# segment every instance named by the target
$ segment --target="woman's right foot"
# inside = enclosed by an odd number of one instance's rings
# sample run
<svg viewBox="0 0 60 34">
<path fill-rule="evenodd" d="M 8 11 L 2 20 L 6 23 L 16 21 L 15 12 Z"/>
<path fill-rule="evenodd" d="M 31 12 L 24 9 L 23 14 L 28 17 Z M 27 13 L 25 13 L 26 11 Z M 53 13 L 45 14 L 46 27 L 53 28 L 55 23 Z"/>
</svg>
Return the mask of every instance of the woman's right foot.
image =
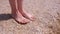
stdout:
<svg viewBox="0 0 60 34">
<path fill-rule="evenodd" d="M 22 23 L 26 23 L 30 22 L 30 20 L 23 17 L 19 11 L 16 11 L 16 14 L 13 14 L 12 16 L 17 22 Z"/>
</svg>

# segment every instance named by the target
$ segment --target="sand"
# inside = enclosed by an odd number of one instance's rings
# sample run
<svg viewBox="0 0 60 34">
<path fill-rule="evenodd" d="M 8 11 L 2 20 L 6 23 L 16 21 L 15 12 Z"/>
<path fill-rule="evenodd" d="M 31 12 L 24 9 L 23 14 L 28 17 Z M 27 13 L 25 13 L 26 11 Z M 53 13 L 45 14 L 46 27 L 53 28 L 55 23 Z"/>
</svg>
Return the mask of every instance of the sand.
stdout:
<svg viewBox="0 0 60 34">
<path fill-rule="evenodd" d="M 35 15 L 36 19 L 35 21 L 32 21 L 26 24 L 20 24 L 15 21 L 10 15 L 11 15 L 11 7 L 9 1 L 10 0 L 0 0 L 0 34 L 60 34 L 60 0 L 23 0 L 22 5 L 22 6 L 25 12 L 26 10 L 27 12 L 32 14 Z"/>
</svg>

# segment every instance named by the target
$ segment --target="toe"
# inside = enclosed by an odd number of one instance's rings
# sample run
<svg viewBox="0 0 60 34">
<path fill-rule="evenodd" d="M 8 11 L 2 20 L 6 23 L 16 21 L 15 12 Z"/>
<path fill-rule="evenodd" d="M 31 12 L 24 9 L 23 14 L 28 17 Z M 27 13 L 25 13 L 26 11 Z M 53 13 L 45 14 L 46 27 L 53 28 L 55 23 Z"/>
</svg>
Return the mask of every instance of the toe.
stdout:
<svg viewBox="0 0 60 34">
<path fill-rule="evenodd" d="M 31 21 L 27 19 L 25 19 L 21 21 L 23 22 L 21 23 L 27 23 Z"/>
<path fill-rule="evenodd" d="M 34 21 L 36 18 L 33 16 L 29 17 L 30 20 Z"/>
</svg>

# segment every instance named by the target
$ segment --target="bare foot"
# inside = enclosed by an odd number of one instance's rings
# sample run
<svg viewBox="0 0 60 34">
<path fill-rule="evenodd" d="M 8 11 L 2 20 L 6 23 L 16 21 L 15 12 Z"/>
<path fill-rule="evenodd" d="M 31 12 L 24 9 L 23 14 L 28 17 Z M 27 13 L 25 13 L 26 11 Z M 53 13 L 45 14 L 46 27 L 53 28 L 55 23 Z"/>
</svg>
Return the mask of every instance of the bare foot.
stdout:
<svg viewBox="0 0 60 34">
<path fill-rule="evenodd" d="M 19 11 L 16 11 L 16 14 L 12 15 L 12 16 L 17 22 L 22 23 L 27 23 L 31 21 L 23 17 Z"/>
<path fill-rule="evenodd" d="M 24 0 L 17 0 L 17 4 L 19 12 L 25 17 L 31 20 L 35 20 L 34 16 L 30 14 L 26 13 L 28 12 L 23 11 L 22 5 L 23 1 Z"/>
<path fill-rule="evenodd" d="M 21 12 L 23 16 L 33 21 L 34 19 L 35 21 L 35 17 L 32 15 L 26 12 L 22 12 L 24 11 Z"/>
</svg>

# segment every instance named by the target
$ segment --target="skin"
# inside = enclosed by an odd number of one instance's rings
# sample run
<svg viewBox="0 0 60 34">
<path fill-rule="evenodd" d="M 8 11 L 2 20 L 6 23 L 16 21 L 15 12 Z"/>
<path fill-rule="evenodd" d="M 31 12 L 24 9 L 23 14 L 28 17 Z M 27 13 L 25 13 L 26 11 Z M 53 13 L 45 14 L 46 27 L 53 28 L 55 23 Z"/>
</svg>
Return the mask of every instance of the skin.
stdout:
<svg viewBox="0 0 60 34">
<path fill-rule="evenodd" d="M 22 1 L 24 0 L 9 0 L 10 2 L 11 7 L 12 11 L 12 16 L 17 22 L 22 23 L 27 23 L 31 21 L 32 20 L 33 21 L 35 19 L 33 15 L 30 14 L 25 11 L 23 11 L 22 6 Z"/>
</svg>

